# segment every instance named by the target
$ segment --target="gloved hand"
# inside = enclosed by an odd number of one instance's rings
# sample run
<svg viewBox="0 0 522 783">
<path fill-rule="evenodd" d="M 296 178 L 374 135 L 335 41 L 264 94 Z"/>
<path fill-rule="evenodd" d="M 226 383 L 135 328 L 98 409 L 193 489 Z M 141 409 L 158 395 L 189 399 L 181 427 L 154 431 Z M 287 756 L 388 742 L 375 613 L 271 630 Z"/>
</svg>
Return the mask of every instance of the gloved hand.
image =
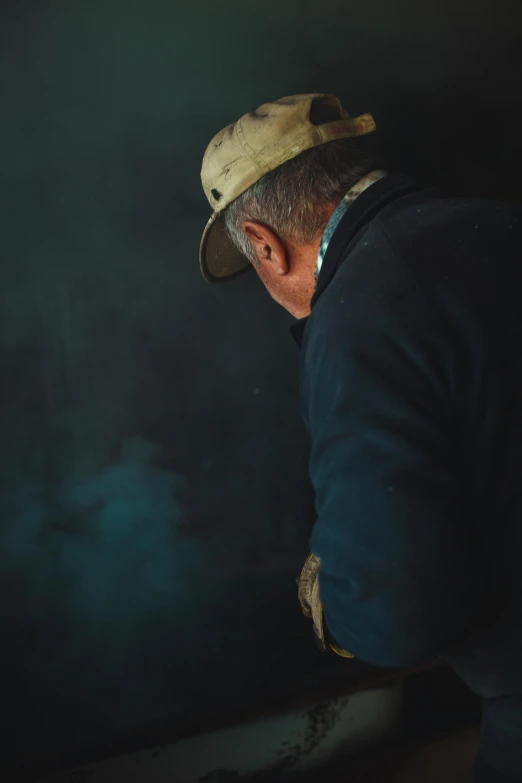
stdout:
<svg viewBox="0 0 522 783">
<path fill-rule="evenodd" d="M 328 631 L 324 622 L 323 611 L 319 591 L 319 574 L 321 566 L 320 559 L 311 552 L 302 569 L 298 582 L 298 595 L 304 616 L 312 619 L 316 642 L 319 648 L 323 651 L 331 650 L 342 657 L 347 658 L 355 658 L 352 654 L 338 647 L 329 636 Z"/>
</svg>

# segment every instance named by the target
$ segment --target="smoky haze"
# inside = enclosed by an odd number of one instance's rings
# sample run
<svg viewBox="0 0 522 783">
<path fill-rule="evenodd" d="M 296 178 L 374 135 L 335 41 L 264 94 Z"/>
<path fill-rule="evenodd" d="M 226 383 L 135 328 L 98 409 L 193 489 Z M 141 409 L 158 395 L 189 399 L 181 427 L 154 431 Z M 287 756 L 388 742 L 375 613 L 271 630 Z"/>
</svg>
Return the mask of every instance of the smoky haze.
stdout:
<svg viewBox="0 0 522 783">
<path fill-rule="evenodd" d="M 320 673 L 345 665 L 319 655 L 296 603 L 294 580 L 304 559 L 315 510 L 307 473 L 308 443 L 299 414 L 298 351 L 287 330 L 291 319 L 269 300 L 252 273 L 223 288 L 206 286 L 196 265 L 199 238 L 210 211 L 199 182 L 202 153 L 215 132 L 265 101 L 304 91 L 337 92 L 352 113 L 373 112 L 390 166 L 467 193 L 520 196 L 520 13 L 518 2 L 464 1 L 277 2 L 182 5 L 151 0 L 146 4 L 93 0 L 69 4 L 48 2 L 5 4 L 0 32 L 1 113 L 0 134 L 2 240 L 0 302 L 1 410 L 0 549 L 2 600 L 2 708 L 5 763 L 27 763 L 95 747 L 135 727 L 173 715 L 189 722 L 199 715 L 261 705 L 292 683 L 306 688 Z"/>
</svg>

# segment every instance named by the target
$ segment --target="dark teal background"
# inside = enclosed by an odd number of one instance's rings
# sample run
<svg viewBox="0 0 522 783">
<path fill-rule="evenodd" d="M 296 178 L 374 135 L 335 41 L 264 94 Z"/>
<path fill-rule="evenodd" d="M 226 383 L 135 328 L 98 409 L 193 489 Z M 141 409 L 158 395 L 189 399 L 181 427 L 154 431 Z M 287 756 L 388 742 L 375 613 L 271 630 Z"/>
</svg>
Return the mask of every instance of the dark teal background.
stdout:
<svg viewBox="0 0 522 783">
<path fill-rule="evenodd" d="M 197 259 L 199 239 L 210 212 L 198 176 L 205 147 L 216 132 L 263 102 L 298 92 L 337 92 L 351 113 L 373 112 L 389 166 L 461 193 L 521 197 L 521 21 L 520 2 L 453 0 L 343 2 L 339 0 L 238 3 L 90 2 L 5 3 L 0 18 L 1 303 L 0 582 L 2 593 L 2 715 L 5 763 L 27 763 L 94 748 L 168 716 L 187 723 L 204 713 L 222 714 L 265 704 L 270 697 L 302 682 L 303 691 L 323 670 L 350 665 L 318 654 L 296 601 L 294 580 L 305 556 L 314 513 L 307 473 L 308 443 L 300 419 L 297 379 L 299 354 L 288 332 L 290 317 L 272 303 L 252 273 L 225 287 L 210 287 L 201 279 Z"/>
</svg>

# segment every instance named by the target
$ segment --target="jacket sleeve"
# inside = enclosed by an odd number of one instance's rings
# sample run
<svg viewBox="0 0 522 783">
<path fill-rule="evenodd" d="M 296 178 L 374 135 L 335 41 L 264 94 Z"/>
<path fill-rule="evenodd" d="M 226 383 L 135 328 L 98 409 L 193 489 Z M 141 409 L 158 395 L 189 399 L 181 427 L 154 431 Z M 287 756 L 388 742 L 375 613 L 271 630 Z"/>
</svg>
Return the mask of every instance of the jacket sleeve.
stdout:
<svg viewBox="0 0 522 783">
<path fill-rule="evenodd" d="M 311 550 L 321 559 L 320 592 L 326 624 L 337 644 L 365 662 L 383 666 L 408 666 L 444 653 L 446 647 L 460 640 L 472 625 L 480 605 L 476 559 L 473 553 L 473 521 L 466 489 L 463 446 L 453 400 L 452 375 L 462 357 L 454 356 L 451 325 L 441 323 L 401 259 L 381 253 L 355 260 L 325 292 L 314 309 L 306 331 L 302 367 L 303 414 L 312 440 L 310 472 L 316 495 L 317 520 L 312 533 Z"/>
</svg>

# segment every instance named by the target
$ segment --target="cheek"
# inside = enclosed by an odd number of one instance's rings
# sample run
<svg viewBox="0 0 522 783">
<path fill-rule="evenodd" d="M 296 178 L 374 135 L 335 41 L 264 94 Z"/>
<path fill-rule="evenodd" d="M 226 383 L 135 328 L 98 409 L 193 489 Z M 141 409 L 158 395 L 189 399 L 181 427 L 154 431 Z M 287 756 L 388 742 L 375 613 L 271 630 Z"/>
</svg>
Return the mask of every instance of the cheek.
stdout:
<svg viewBox="0 0 522 783">
<path fill-rule="evenodd" d="M 278 304 L 285 307 L 288 299 L 288 292 L 286 291 L 285 278 L 274 277 L 268 273 L 266 271 L 262 266 L 255 268 L 258 277 L 273 300 Z"/>
<path fill-rule="evenodd" d="M 257 266 L 254 266 L 254 269 L 257 275 L 261 281 L 265 284 L 266 276 L 266 272 L 263 266 L 261 264 Z"/>
<path fill-rule="evenodd" d="M 262 266 L 258 266 L 260 267 L 255 267 L 256 274 L 268 292 L 272 293 L 273 289 L 273 282 Z"/>
<path fill-rule="evenodd" d="M 260 277 L 261 281 L 266 290 L 272 298 L 272 299 L 278 303 L 281 303 L 282 299 L 282 292 L 278 290 L 278 286 L 274 284 L 273 280 Z"/>
</svg>

